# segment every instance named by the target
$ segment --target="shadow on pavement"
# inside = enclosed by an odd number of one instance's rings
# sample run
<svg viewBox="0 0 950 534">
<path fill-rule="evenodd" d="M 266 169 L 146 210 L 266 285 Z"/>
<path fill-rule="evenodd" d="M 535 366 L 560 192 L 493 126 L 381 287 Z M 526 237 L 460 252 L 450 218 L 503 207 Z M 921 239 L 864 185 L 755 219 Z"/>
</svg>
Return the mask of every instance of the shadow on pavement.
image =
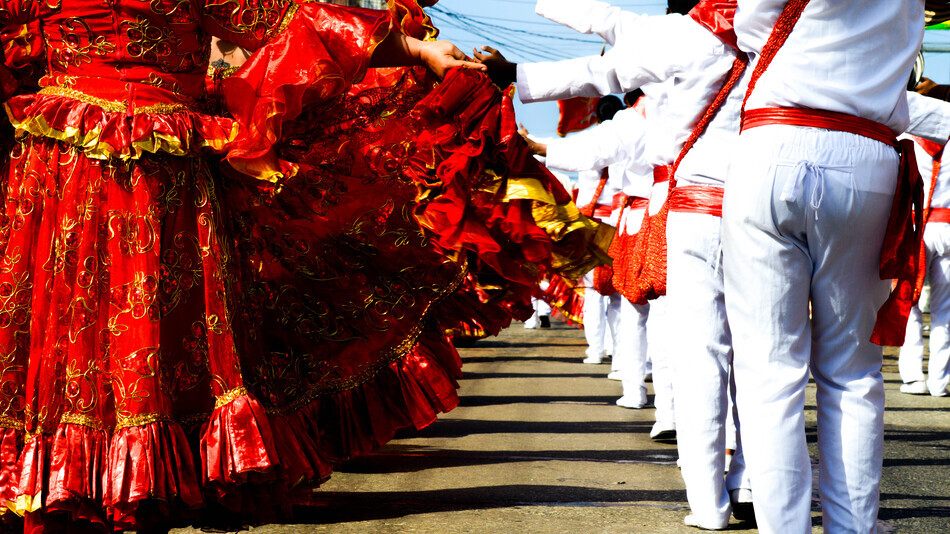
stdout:
<svg viewBox="0 0 950 534">
<path fill-rule="evenodd" d="M 544 404 L 567 403 L 590 404 L 608 404 L 613 405 L 617 399 L 617 395 L 604 396 L 550 396 L 536 395 L 514 396 L 493 395 L 489 396 L 469 395 L 467 396 L 463 394 L 459 406 L 467 407 L 486 406 L 504 405 L 509 404 Z"/>
<path fill-rule="evenodd" d="M 431 469 L 542 461 L 603 462 L 620 465 L 625 464 L 651 464 L 674 465 L 677 455 L 674 447 L 667 450 L 580 450 L 564 451 L 556 450 L 534 451 L 490 451 L 445 450 L 425 448 L 409 448 L 405 450 L 396 450 L 388 449 L 383 452 L 351 460 L 340 467 L 337 471 L 349 473 L 376 474 L 417 472 Z"/>
<path fill-rule="evenodd" d="M 481 487 L 419 491 L 369 492 L 314 492 L 315 507 L 296 510 L 295 521 L 302 523 L 335 523 L 395 518 L 418 514 L 499 508 L 518 506 L 569 506 L 588 507 L 609 506 L 613 503 L 657 502 L 666 503 L 674 510 L 687 510 L 685 491 L 677 490 L 653 490 L 605 489 L 558 485 L 499 485 Z"/>
<path fill-rule="evenodd" d="M 420 431 L 401 431 L 397 438 L 425 437 L 452 438 L 480 434 L 593 434 L 616 433 L 649 433 L 653 422 L 615 421 L 553 422 L 535 421 L 506 421 L 463 419 L 444 419 Z"/>
<path fill-rule="evenodd" d="M 464 374 L 464 364 L 485 363 L 518 362 L 537 362 L 560 363 L 574 363 L 581 364 L 584 355 L 580 352 L 578 356 L 565 357 L 551 356 L 519 356 L 515 355 L 507 356 L 472 356 L 462 355 L 463 367 Z"/>
</svg>

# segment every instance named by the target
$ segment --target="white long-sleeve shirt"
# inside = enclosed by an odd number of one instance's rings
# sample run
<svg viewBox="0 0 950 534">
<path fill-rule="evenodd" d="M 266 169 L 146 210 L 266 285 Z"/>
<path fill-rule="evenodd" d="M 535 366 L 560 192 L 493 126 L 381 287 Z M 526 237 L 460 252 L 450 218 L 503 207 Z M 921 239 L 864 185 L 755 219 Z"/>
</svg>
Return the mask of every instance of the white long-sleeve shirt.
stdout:
<svg viewBox="0 0 950 534">
<path fill-rule="evenodd" d="M 907 93 L 907 99 L 909 106 L 909 124 L 906 130 L 908 134 L 924 138 L 943 145 L 950 139 L 950 103 L 937 99 L 925 96 L 912 91 Z"/>
<path fill-rule="evenodd" d="M 648 122 L 639 109 L 630 108 L 618 112 L 613 119 L 572 135 L 567 138 L 552 140 L 547 145 L 547 160 L 551 166 L 570 171 L 579 171 L 609 167 L 612 178 L 616 176 L 620 178 L 618 185 L 626 195 L 648 198 L 650 190 L 649 184 L 645 184 L 642 177 L 646 175 L 652 175 L 652 165 L 645 159 Z"/>
<path fill-rule="evenodd" d="M 748 102 L 747 109 L 770 107 L 798 107 L 845 113 L 883 123 L 898 133 L 905 131 L 908 125 L 907 85 L 912 66 L 923 39 L 924 0 L 811 0 L 786 42 L 758 83 Z M 739 0 L 734 25 L 740 49 L 758 56 L 787 0 Z"/>
<path fill-rule="evenodd" d="M 572 11 L 570 0 L 540 0 L 537 12 L 582 31 L 589 31 L 613 38 L 616 46 L 604 56 L 595 56 L 562 62 L 523 64 L 518 69 L 518 91 L 523 101 L 608 92 L 619 92 L 642 88 L 654 104 L 647 131 L 640 140 L 630 128 L 620 132 L 619 123 L 613 129 L 618 136 L 628 136 L 631 154 L 640 150 L 650 166 L 666 165 L 674 161 L 699 118 L 720 88 L 735 59 L 735 53 L 708 30 L 690 18 L 679 15 L 645 16 L 621 10 L 602 2 L 584 0 Z M 738 134 L 739 114 L 746 86 L 743 81 L 734 91 L 706 131 L 680 165 L 676 179 L 685 184 L 722 185 L 727 172 L 729 148 Z M 590 155 L 596 157 L 612 150 L 613 143 L 598 144 L 590 142 Z"/>
<path fill-rule="evenodd" d="M 595 0 L 538 0 L 535 9 L 537 14 L 553 22 L 564 25 L 581 33 L 598 35 L 611 45 L 616 43 L 616 29 L 624 24 L 628 19 L 621 9 L 606 3 Z"/>
</svg>

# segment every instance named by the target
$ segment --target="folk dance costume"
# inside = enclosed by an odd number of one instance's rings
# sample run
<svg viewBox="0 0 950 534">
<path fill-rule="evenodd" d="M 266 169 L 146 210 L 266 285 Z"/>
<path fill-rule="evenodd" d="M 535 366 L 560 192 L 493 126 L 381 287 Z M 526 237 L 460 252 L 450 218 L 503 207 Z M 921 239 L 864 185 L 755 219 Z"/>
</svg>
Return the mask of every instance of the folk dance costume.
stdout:
<svg viewBox="0 0 950 534">
<path fill-rule="evenodd" d="M 732 508 L 729 491 L 750 487 L 744 476 L 741 448 L 734 461 L 729 481 L 723 479 L 726 422 L 730 391 L 731 337 L 725 315 L 720 240 L 721 189 L 726 173 L 726 163 L 719 157 L 735 138 L 742 92 L 731 90 L 741 77 L 745 64 L 735 58 L 727 30 L 710 23 L 729 17 L 734 6 L 708 6 L 692 16 L 642 17 L 593 2 L 594 9 L 609 11 L 617 23 L 612 34 L 616 40 L 614 48 L 602 57 L 584 58 L 552 70 L 575 92 L 631 90 L 646 83 L 667 82 L 663 118 L 650 133 L 649 143 L 666 142 L 666 162 L 675 161 L 677 186 L 669 190 L 668 251 L 667 310 L 690 334 L 668 351 L 672 361 L 677 436 L 692 515 L 686 519 L 687 524 L 708 528 L 725 528 Z M 553 90 L 530 83 L 544 65 L 518 65 L 519 87 L 521 95 L 547 95 Z M 665 200 L 663 190 L 651 197 L 651 209 Z M 654 362 L 654 381 L 662 371 L 662 362 Z M 722 109 L 711 108 L 703 118 L 704 109 L 715 101 Z M 675 157 L 686 142 L 688 153 Z M 677 39 L 668 46 L 655 46 L 670 39 Z M 667 177 L 657 171 L 658 182 Z M 654 303 L 651 319 L 658 314 Z"/>
<path fill-rule="evenodd" d="M 608 120 L 587 131 L 570 138 L 553 140 L 547 143 L 546 162 L 549 167 L 568 172 L 578 172 L 576 202 L 581 212 L 615 227 L 619 211 L 615 205 L 620 193 L 624 169 L 622 165 L 600 166 L 590 167 L 585 165 L 589 160 L 587 154 L 587 135 L 612 122 Z M 598 267 L 593 271 L 586 273 L 580 282 L 584 290 L 583 326 L 588 345 L 587 354 L 584 363 L 600 364 L 607 355 L 616 356 L 620 350 L 620 297 L 610 283 L 612 271 L 604 267 Z"/>
<path fill-rule="evenodd" d="M 531 160 L 505 117 L 502 99 L 483 75 L 453 70 L 442 83 L 403 88 L 396 111 L 417 113 L 386 128 L 384 103 L 346 100 L 393 26 L 391 14 L 319 4 L 278 3 L 265 13 L 255 4 L 143 4 L 118 1 L 109 8 L 4 2 L 7 24 L 41 23 L 45 47 L 36 47 L 46 68 L 39 94 L 22 93 L 6 102 L 6 112 L 19 134 L 6 169 L 2 248 L 0 338 L 3 348 L 0 495 L 8 509 L 26 516 L 26 531 L 61 531 L 83 521 L 114 529 L 152 528 L 188 517 L 204 506 L 219 506 L 264 520 L 327 477 L 334 462 L 379 446 L 403 426 L 424 426 L 457 403 L 455 379 L 460 364 L 437 319 L 463 279 L 469 259 L 495 266 L 515 285 L 534 287 L 535 262 L 583 270 L 598 227 L 581 217 L 562 188 Z M 257 52 L 223 87 L 231 117 L 209 114 L 204 107 L 207 49 L 212 33 Z M 341 109 L 366 132 L 359 147 L 333 136 L 354 125 L 335 121 Z M 507 176 L 485 163 L 503 160 L 520 187 L 478 195 Z M 388 83 L 383 72 L 363 80 L 370 91 Z M 224 154 L 233 168 L 220 168 L 201 152 Z M 504 155 L 475 151 L 469 144 L 505 150 Z M 295 157 L 298 175 L 290 180 L 294 167 L 276 156 Z M 311 137 L 314 122 L 332 126 Z"/>
<path fill-rule="evenodd" d="M 877 341 L 900 344 L 906 319 L 898 313 L 910 302 L 914 271 L 904 265 L 915 257 L 915 241 L 885 240 L 885 228 L 906 229 L 905 237 L 912 236 L 914 225 L 905 218 L 888 219 L 893 203 L 908 211 L 914 181 L 901 184 L 902 197 L 895 198 L 899 161 L 894 132 L 903 132 L 909 123 L 905 87 L 923 35 L 923 1 L 803 1 L 740 0 L 734 23 L 740 48 L 758 58 L 743 118 L 743 130 L 733 154 L 724 198 L 723 225 L 726 307 L 733 336 L 738 410 L 743 427 L 756 429 L 742 434 L 748 470 L 755 485 L 755 515 L 762 532 L 811 533 L 811 466 L 805 439 L 804 406 L 809 369 L 817 384 L 819 488 L 826 532 L 875 532 L 882 464 L 884 391 L 881 373 L 882 352 L 870 342 L 880 307 L 888 297 L 889 283 L 881 277 L 900 274 L 899 292 L 883 311 L 881 324 L 897 328 L 877 330 Z M 882 245 L 890 260 L 895 249 L 903 251 L 882 270 Z M 874 69 L 854 69 L 853 65 L 875 65 Z"/>
<path fill-rule="evenodd" d="M 915 141 L 916 160 L 928 194 L 926 200 L 923 265 L 931 285 L 931 313 L 930 356 L 926 376 L 923 367 L 924 348 L 921 311 L 916 304 L 911 310 L 904 344 L 901 348 L 899 358 L 899 370 L 902 381 L 901 392 L 915 394 L 947 395 L 947 386 L 950 380 L 950 292 L 950 212 L 950 170 L 943 165 L 944 144 L 917 137 Z M 950 103 L 914 94 L 908 94 L 912 121 L 910 131 L 920 130 L 917 118 L 923 115 L 943 122 L 943 126 L 929 128 L 937 138 L 950 139 Z"/>
<path fill-rule="evenodd" d="M 618 236 L 615 243 L 636 234 L 640 228 L 653 184 L 652 167 L 644 158 L 644 132 L 647 127 L 645 116 L 650 106 L 644 96 L 636 106 L 618 112 L 613 119 L 574 135 L 570 139 L 548 142 L 547 147 L 548 159 L 563 167 L 585 168 L 610 166 L 611 170 L 622 164 L 623 174 L 621 196 L 614 214 Z M 624 298 L 620 298 L 620 335 L 612 365 L 622 382 L 624 395 L 616 403 L 622 407 L 641 408 L 647 404 L 647 393 L 644 378 L 648 350 L 647 327 L 650 303 L 634 304 Z M 562 145 L 568 145 L 573 150 L 563 150 Z"/>
</svg>

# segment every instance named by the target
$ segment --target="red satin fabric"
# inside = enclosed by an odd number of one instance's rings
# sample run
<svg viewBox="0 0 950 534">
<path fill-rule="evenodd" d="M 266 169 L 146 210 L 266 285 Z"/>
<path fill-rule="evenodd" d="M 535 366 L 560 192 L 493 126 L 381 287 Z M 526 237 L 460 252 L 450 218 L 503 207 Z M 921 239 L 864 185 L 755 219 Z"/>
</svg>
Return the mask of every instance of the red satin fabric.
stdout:
<svg viewBox="0 0 950 534">
<path fill-rule="evenodd" d="M 837 112 L 796 108 L 760 108 L 762 109 L 746 110 L 743 115 L 742 124 L 742 131 L 756 127 L 779 124 L 818 128 L 855 134 L 875 140 L 888 145 L 897 146 L 896 134 L 887 126 L 868 119 Z"/>
<path fill-rule="evenodd" d="M 880 265 L 880 279 L 896 279 L 895 285 L 888 299 L 879 310 L 871 341 L 879 345 L 898 346 L 903 344 L 910 309 L 919 298 L 919 271 L 924 268 L 920 256 L 924 224 L 924 201 L 923 182 L 916 163 L 913 141 L 907 139 L 898 141 L 894 133 L 887 126 L 862 118 L 834 112 L 788 108 L 768 108 L 745 111 L 742 130 L 772 124 L 785 124 L 841 131 L 863 136 L 899 148 L 900 158 L 896 190 L 882 246 Z"/>
<path fill-rule="evenodd" d="M 733 25 L 734 17 L 738 2 L 734 0 L 702 0 L 689 12 L 689 16 L 699 24 L 706 28 L 727 45 L 738 51 L 737 38 Z"/>
<path fill-rule="evenodd" d="M 928 222 L 937 223 L 950 223 L 950 208 L 931 208 L 929 217 Z"/>
<path fill-rule="evenodd" d="M 389 32 L 391 24 L 388 12 L 348 8 L 318 3 L 302 3 L 286 28 L 272 39 L 265 48 L 252 55 L 236 75 L 223 81 L 222 86 L 228 111 L 242 126 L 240 133 L 230 146 L 226 158 L 231 166 L 248 175 L 266 178 L 273 172 L 291 173 L 279 161 L 275 146 L 281 138 L 285 122 L 297 117 L 307 104 L 324 103 L 343 94 L 352 82 L 361 78 L 369 64 L 372 53 Z M 341 39 L 324 39 L 327 34 L 339 35 Z"/>
<path fill-rule="evenodd" d="M 629 207 L 634 210 L 643 209 L 647 209 L 649 206 L 649 199 L 640 197 L 628 197 L 627 201 L 625 205 Z"/>
<path fill-rule="evenodd" d="M 9 102 L 8 114 L 55 131 L 25 131 L 5 168 L 5 208 L 0 219 L 0 345 L 5 363 L 0 374 L 0 495 L 26 515 L 27 529 L 59 531 L 87 522 L 113 529 L 155 529 L 213 501 L 250 521 L 262 521 L 287 508 L 330 474 L 334 463 L 379 447 L 403 427 L 421 428 L 455 405 L 460 359 L 446 339 L 440 317 L 474 308 L 497 327 L 523 315 L 541 268 L 591 266 L 591 236 L 599 227 L 583 219 L 551 236 L 535 224 L 533 199 L 510 199 L 492 187 L 513 177 L 531 177 L 567 213 L 570 195 L 531 158 L 500 95 L 485 76 L 471 72 L 451 72 L 441 84 L 407 75 L 403 84 L 391 87 L 392 71 L 359 88 L 353 85 L 389 20 L 388 15 L 310 3 L 259 53 L 273 64 L 253 63 L 239 75 L 262 82 L 263 94 L 246 93 L 236 121 L 189 108 L 190 76 L 204 76 L 178 55 L 192 49 L 159 47 L 138 63 L 126 56 L 135 46 L 102 21 L 155 22 L 148 9 L 169 5 L 118 1 L 111 13 L 87 2 L 12 14 L 54 21 L 47 61 L 67 60 L 66 70 L 88 94 L 21 95 Z M 302 172 L 278 192 L 197 156 L 198 149 L 231 134 L 237 123 L 245 148 L 255 136 L 272 144 L 254 147 L 265 157 L 295 158 Z M 211 5 L 193 1 L 179 13 L 190 25 L 159 27 L 163 34 L 208 46 L 203 23 L 249 47 L 261 46 L 278 28 L 287 4 L 279 1 L 247 35 L 234 35 L 238 22 Z M 101 50 L 72 65 L 65 35 L 75 23 L 102 32 Z M 469 308 L 456 305 L 473 294 L 457 292 L 469 266 L 483 288 L 501 287 L 494 301 Z M 322 70 L 300 70 L 302 56 L 286 57 L 289 42 Z M 125 95 L 114 79 L 117 65 L 130 80 Z M 255 6 L 238 1 L 227 7 L 249 15 Z M 152 74 L 170 83 L 157 89 Z"/>
<path fill-rule="evenodd" d="M 695 185 L 678 186 L 670 193 L 669 202 L 671 212 L 681 212 L 705 214 L 717 217 L 722 217 L 723 187 Z"/>
<path fill-rule="evenodd" d="M 572 132 L 583 130 L 597 123 L 597 116 L 596 111 L 599 98 L 579 97 L 558 101 L 559 115 L 557 130 L 558 135 L 562 137 Z"/>
</svg>

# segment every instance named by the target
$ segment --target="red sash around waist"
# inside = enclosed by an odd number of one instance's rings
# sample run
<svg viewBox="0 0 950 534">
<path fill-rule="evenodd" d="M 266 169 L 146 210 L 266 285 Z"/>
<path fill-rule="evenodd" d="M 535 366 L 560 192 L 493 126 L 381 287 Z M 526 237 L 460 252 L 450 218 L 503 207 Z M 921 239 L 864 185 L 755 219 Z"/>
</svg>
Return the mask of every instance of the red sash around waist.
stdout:
<svg viewBox="0 0 950 534">
<path fill-rule="evenodd" d="M 590 212 L 592 214 L 589 216 L 598 219 L 606 219 L 610 217 L 614 209 L 612 205 L 602 204 L 596 204 Z"/>
<path fill-rule="evenodd" d="M 931 208 L 928 220 L 928 223 L 950 223 L 950 208 Z"/>
<path fill-rule="evenodd" d="M 641 197 L 632 196 L 626 198 L 625 206 L 630 208 L 634 210 L 642 209 L 646 210 L 649 206 L 649 199 Z"/>
<path fill-rule="evenodd" d="M 714 186 L 692 185 L 675 187 L 668 198 L 670 212 L 683 212 L 704 214 L 722 217 L 723 188 Z"/>
<path fill-rule="evenodd" d="M 657 184 L 670 181 L 671 176 L 672 172 L 672 165 L 664 165 L 660 166 L 654 167 L 653 172 L 654 180 L 654 184 Z"/>
<path fill-rule="evenodd" d="M 827 111 L 796 108 L 763 108 L 746 111 L 743 116 L 742 131 L 757 127 L 778 124 L 818 128 L 860 135 L 896 147 L 897 143 L 896 135 L 889 127 L 871 120 L 842 113 Z"/>
<path fill-rule="evenodd" d="M 754 127 L 777 124 L 819 128 L 850 133 L 866 137 L 896 147 L 900 155 L 896 190 L 882 246 L 880 261 L 880 279 L 896 279 L 896 283 L 888 299 L 879 310 L 871 341 L 880 345 L 899 346 L 903 345 L 910 308 L 919 298 L 923 280 L 923 266 L 919 255 L 924 224 L 924 205 L 923 182 L 916 164 L 913 142 L 908 139 L 898 141 L 894 132 L 887 126 L 867 119 L 836 112 L 791 108 L 766 108 L 745 111 L 742 126 L 743 131 Z"/>
<path fill-rule="evenodd" d="M 628 197 L 621 192 L 617 192 L 614 196 L 612 200 L 612 209 L 614 210 L 623 208 L 625 205 Z"/>
</svg>

